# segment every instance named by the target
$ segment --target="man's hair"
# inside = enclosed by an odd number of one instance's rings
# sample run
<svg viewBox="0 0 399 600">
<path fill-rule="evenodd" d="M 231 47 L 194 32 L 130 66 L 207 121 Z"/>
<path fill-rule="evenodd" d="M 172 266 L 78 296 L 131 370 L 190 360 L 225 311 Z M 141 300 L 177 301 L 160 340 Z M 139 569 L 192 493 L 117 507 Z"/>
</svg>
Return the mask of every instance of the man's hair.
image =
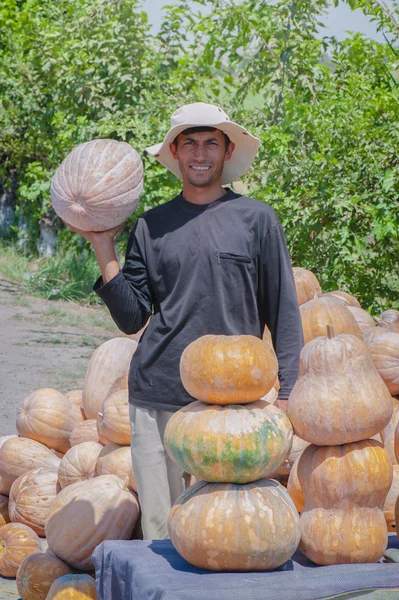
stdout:
<svg viewBox="0 0 399 600">
<path fill-rule="evenodd" d="M 193 133 L 206 132 L 212 132 L 217 130 L 217 128 L 208 126 L 199 126 L 197 127 L 193 127 L 186 129 L 178 134 L 188 135 Z M 230 138 L 222 131 L 221 132 L 223 135 L 225 142 L 225 148 L 227 152 L 228 147 L 231 142 Z M 177 148 L 177 143 L 178 137 L 177 135 L 173 141 L 175 148 Z"/>
</svg>

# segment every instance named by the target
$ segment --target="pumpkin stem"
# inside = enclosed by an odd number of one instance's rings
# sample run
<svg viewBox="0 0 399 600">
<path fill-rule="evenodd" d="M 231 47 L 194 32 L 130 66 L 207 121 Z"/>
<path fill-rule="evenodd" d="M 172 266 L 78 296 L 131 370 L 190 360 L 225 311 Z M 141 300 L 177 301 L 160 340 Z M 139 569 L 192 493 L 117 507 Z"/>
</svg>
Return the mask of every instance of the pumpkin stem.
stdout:
<svg viewBox="0 0 399 600">
<path fill-rule="evenodd" d="M 331 339 L 336 336 L 335 335 L 334 329 L 332 325 L 328 324 L 327 327 L 327 335 L 328 339 Z"/>
</svg>

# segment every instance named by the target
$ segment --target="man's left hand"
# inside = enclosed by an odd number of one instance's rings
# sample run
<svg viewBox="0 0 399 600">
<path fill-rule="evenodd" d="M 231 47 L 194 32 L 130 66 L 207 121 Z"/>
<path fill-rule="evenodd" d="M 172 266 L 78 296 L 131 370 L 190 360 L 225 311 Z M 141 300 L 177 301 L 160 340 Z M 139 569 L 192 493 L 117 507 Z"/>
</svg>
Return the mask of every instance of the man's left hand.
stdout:
<svg viewBox="0 0 399 600">
<path fill-rule="evenodd" d="M 274 402 L 274 406 L 275 406 L 281 410 L 285 413 L 287 412 L 288 403 L 288 399 L 284 399 L 280 398 Z"/>
</svg>

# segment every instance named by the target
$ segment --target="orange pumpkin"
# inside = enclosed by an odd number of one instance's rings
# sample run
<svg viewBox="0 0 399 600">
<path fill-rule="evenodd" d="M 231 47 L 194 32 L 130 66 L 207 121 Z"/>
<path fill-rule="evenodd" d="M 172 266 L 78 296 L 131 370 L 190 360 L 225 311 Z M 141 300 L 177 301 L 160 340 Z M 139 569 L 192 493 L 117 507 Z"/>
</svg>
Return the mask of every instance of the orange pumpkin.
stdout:
<svg viewBox="0 0 399 600">
<path fill-rule="evenodd" d="M 100 436 L 120 445 L 130 445 L 131 431 L 129 413 L 129 395 L 127 389 L 121 389 L 106 398 L 97 417 L 97 428 Z"/>
<path fill-rule="evenodd" d="M 214 484 L 199 481 L 185 490 L 179 497 L 171 509 L 168 524 L 170 538 L 177 551 L 186 560 L 197 567 L 217 571 L 253 571 L 273 569 L 285 563 L 296 550 L 299 540 L 298 514 L 292 501 L 284 487 L 274 480 L 261 479 L 255 482 L 241 485 L 224 483 Z"/>
<path fill-rule="evenodd" d="M 110 229 L 124 222 L 136 209 L 140 199 L 143 187 L 143 165 L 138 152 L 127 143 L 109 139 L 97 139 L 77 146 L 67 157 L 55 173 L 51 185 L 51 196 L 54 210 L 63 221 L 83 231 L 102 231 Z"/>
<path fill-rule="evenodd" d="M 47 446 L 60 452 L 65 453 L 70 447 L 69 437 L 73 429 L 79 422 L 83 421 L 82 413 L 78 406 L 72 404 L 60 393 L 50 388 L 42 388 L 32 393 L 25 399 L 17 417 L 16 426 L 20 436 L 33 439 Z"/>
<path fill-rule="evenodd" d="M 384 504 L 384 513 L 386 521 L 388 532 L 394 532 L 398 529 L 396 528 L 395 513 L 395 503 L 399 496 L 399 464 L 395 464 L 393 467 L 393 479 L 392 484 L 389 491 Z"/>
<path fill-rule="evenodd" d="M 346 306 L 352 306 L 360 308 L 360 304 L 359 302 L 355 297 L 348 293 L 342 290 L 334 290 L 336 291 L 329 292 L 323 295 L 326 297 L 331 297 L 336 299 Z"/>
<path fill-rule="evenodd" d="M 301 306 L 300 309 L 305 344 L 317 337 L 326 335 L 326 325 L 331 325 L 334 329 L 336 335 L 344 333 L 354 335 L 361 339 L 362 335 L 354 317 L 348 309 L 338 300 L 333 297 L 324 295 L 323 297 L 312 300 Z"/>
<path fill-rule="evenodd" d="M 355 336 L 342 334 L 335 337 L 330 333 L 331 337 L 318 337 L 307 344 L 301 351 L 299 375 L 288 401 L 287 414 L 293 425 L 295 434 L 308 442 L 322 446 L 351 443 L 370 437 L 380 432 L 389 423 L 393 410 L 391 396 L 374 366 L 371 357 L 362 341 Z"/>
<path fill-rule="evenodd" d="M 112 386 L 108 394 L 108 396 L 109 396 L 121 390 L 128 389 L 128 374 L 126 374 L 116 380 Z"/>
<path fill-rule="evenodd" d="M 83 399 L 83 391 L 81 390 L 71 390 L 71 391 L 65 394 L 65 396 L 71 403 L 83 408 L 83 403 L 82 405 Z"/>
<path fill-rule="evenodd" d="M 164 445 L 170 457 L 185 471 L 204 481 L 221 482 L 246 483 L 270 476 L 283 462 L 291 449 L 293 434 L 291 424 L 283 411 L 260 400 L 253 403 L 242 406 L 236 404 L 228 406 L 209 405 L 198 402 L 194 402 L 174 413 L 167 423 L 164 435 Z"/>
<path fill-rule="evenodd" d="M 384 503 L 392 483 L 392 466 L 387 453 L 381 444 L 374 440 L 364 440 L 355 443 L 323 447 L 308 445 L 298 460 L 298 479 L 306 502 L 300 518 L 301 537 L 300 548 L 305 555 L 317 564 L 324 565 L 364 562 L 377 562 L 382 556 L 387 546 L 387 529 L 383 509 Z"/>
<path fill-rule="evenodd" d="M 379 320 L 391 326 L 398 327 L 399 327 L 399 311 L 394 309 L 390 309 L 385 311 L 380 315 Z"/>
<path fill-rule="evenodd" d="M 137 487 L 134 475 L 132 463 L 131 450 L 130 446 L 119 446 L 115 444 L 110 444 L 102 448 L 97 461 L 97 467 L 96 467 L 98 475 L 104 475 L 111 474 L 115 475 L 124 481 L 128 478 L 130 487 L 135 491 L 137 491 Z"/>
<path fill-rule="evenodd" d="M 366 311 L 361 308 L 356 306 L 348 305 L 347 308 L 351 313 L 354 317 L 358 326 L 362 333 L 366 330 L 370 328 L 375 328 L 376 322 L 372 316 Z"/>
<path fill-rule="evenodd" d="M 396 460 L 399 464 L 399 423 L 398 423 L 395 429 L 394 438 L 393 445 L 394 443 L 394 449 Z"/>
<path fill-rule="evenodd" d="M 378 336 L 382 333 L 385 333 L 391 331 L 390 325 L 381 321 L 382 322 L 376 322 L 375 326 L 369 328 L 363 329 L 362 334 L 362 338 L 367 347 L 377 336 Z"/>
<path fill-rule="evenodd" d="M 385 383 L 389 391 L 392 395 L 399 394 L 399 332 L 388 331 L 377 336 L 368 343 L 368 348 L 374 363 L 378 371 Z"/>
<path fill-rule="evenodd" d="M 301 486 L 299 482 L 298 475 L 298 463 L 300 458 L 300 454 L 295 461 L 293 465 L 289 474 L 287 485 L 287 490 L 297 509 L 300 514 L 303 510 L 305 501 Z"/>
<path fill-rule="evenodd" d="M 0 495 L 0 526 L 2 526 L 10 522 L 8 507 L 9 498 L 8 497 L 4 495 Z"/>
<path fill-rule="evenodd" d="M 90 480 L 75 483 L 61 490 L 52 504 L 45 526 L 45 533 L 50 549 L 60 558 L 78 569 L 83 570 L 93 568 L 91 556 L 96 546 L 106 539 L 129 539 L 131 535 L 139 513 L 139 507 L 135 494 L 117 477 L 113 475 L 102 475 Z"/>
<path fill-rule="evenodd" d="M 39 468 L 28 472 L 18 478 L 13 484 L 10 491 L 9 506 L 10 521 L 22 523 L 29 526 L 40 536 L 44 536 L 44 523 L 46 519 L 51 505 L 57 494 L 61 489 L 58 483 L 58 476 L 57 471 L 48 470 L 44 468 Z"/>
<path fill-rule="evenodd" d="M 0 575 L 4 577 L 16 577 L 17 572 L 20 565 L 27 556 L 40 552 L 40 540 L 36 533 L 31 528 L 26 525 L 18 523 L 8 523 L 0 528 Z"/>
<path fill-rule="evenodd" d="M 65 575 L 55 580 L 51 587 L 47 596 L 46 600 L 97 600 L 96 586 L 96 582 L 90 575 L 84 574 L 74 574 L 72 575 Z"/>
<path fill-rule="evenodd" d="M 84 442 L 71 448 L 62 459 L 59 467 L 58 474 L 59 482 L 62 489 L 70 485 L 79 481 L 85 481 L 96 476 L 96 467 L 97 459 L 103 447 L 101 444 L 94 442 Z"/>
<path fill-rule="evenodd" d="M 202 402 L 213 404 L 244 404 L 258 400 L 270 391 L 276 381 L 277 373 L 277 361 L 274 351 L 261 340 L 253 336 L 245 336 L 205 335 L 188 345 L 183 352 L 180 361 L 180 374 L 183 385 L 191 396 Z"/>
<path fill-rule="evenodd" d="M 397 399 L 392 398 L 393 404 L 393 413 L 390 421 L 386 427 L 380 432 L 381 440 L 391 460 L 392 464 L 398 464 L 395 453 L 395 431 L 399 423 L 399 403 Z"/>
<path fill-rule="evenodd" d="M 128 373 L 132 357 L 139 343 L 127 337 L 116 337 L 101 344 L 94 352 L 90 359 L 84 382 L 83 391 L 83 407 L 87 419 L 96 419 L 103 403 L 116 381 Z"/>
<path fill-rule="evenodd" d="M 75 446 L 84 442 L 95 442 L 100 443 L 104 445 L 110 442 L 104 436 L 100 436 L 97 427 L 97 419 L 88 419 L 75 426 L 72 432 L 70 437 L 70 441 L 71 447 Z"/>
<path fill-rule="evenodd" d="M 310 443 L 302 439 L 296 435 L 294 435 L 291 449 L 286 459 L 278 469 L 275 474 L 284 475 L 289 475 L 293 465 L 299 457 L 303 451 Z"/>
<path fill-rule="evenodd" d="M 294 267 L 293 272 L 298 302 L 299 306 L 309 301 L 322 295 L 322 291 L 319 283 L 315 275 L 309 270 L 299 267 Z"/>
<path fill-rule="evenodd" d="M 49 448 L 38 442 L 29 438 L 15 437 L 5 441 L 0 450 L 0 476 L 5 478 L 10 484 L 8 492 L 11 488 L 12 483 L 20 476 L 31 470 L 44 467 L 50 470 L 58 470 L 60 460 Z"/>
<path fill-rule="evenodd" d="M 53 582 L 61 576 L 72 573 L 71 568 L 54 555 L 43 553 L 32 554 L 25 558 L 19 567 L 17 574 L 16 581 L 17 588 L 22 600 L 45 600 Z"/>
</svg>

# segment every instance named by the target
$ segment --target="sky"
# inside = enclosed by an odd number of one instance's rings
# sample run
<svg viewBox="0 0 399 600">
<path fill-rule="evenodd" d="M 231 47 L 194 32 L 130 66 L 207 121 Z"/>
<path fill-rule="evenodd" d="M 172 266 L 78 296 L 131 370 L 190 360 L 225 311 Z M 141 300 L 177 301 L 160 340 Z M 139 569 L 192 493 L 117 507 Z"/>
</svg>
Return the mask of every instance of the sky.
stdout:
<svg viewBox="0 0 399 600">
<path fill-rule="evenodd" d="M 348 31 L 355 32 L 360 32 L 379 41 L 384 42 L 383 36 L 376 31 L 375 25 L 366 18 L 360 10 L 353 11 L 345 4 L 341 3 L 337 6 L 330 9 L 324 20 L 326 28 L 322 30 L 321 35 L 335 36 L 339 40 L 345 39 Z M 142 5 L 148 14 L 153 33 L 158 32 L 161 19 L 161 12 L 162 6 L 169 4 L 174 4 L 173 0 L 142 0 Z M 200 6 L 196 5 L 196 12 Z"/>
</svg>

